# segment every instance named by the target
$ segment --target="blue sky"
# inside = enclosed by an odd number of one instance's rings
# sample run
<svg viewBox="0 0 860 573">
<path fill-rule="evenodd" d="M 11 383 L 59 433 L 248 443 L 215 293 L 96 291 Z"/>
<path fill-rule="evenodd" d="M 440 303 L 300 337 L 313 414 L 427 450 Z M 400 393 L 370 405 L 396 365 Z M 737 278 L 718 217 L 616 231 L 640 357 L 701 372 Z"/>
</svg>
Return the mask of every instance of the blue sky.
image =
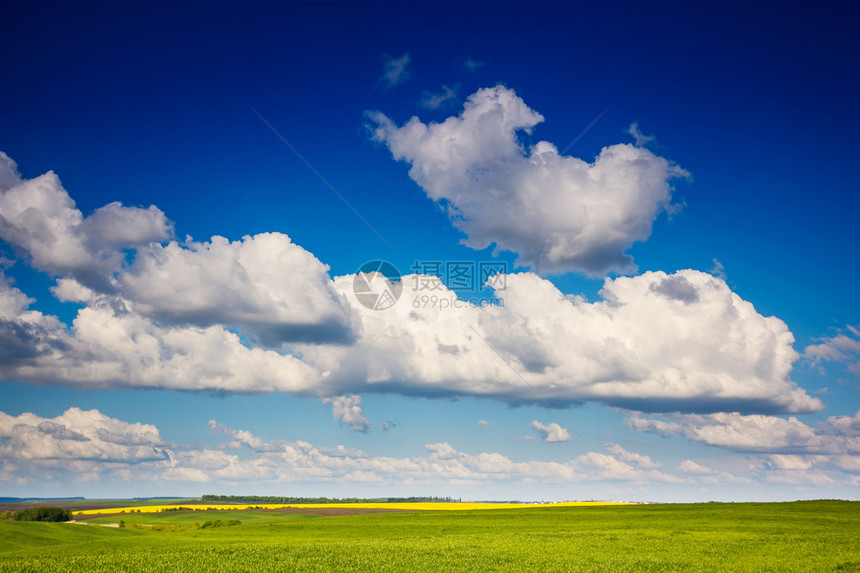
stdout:
<svg viewBox="0 0 860 573">
<path fill-rule="evenodd" d="M 612 4 L 530 8 L 515 4 L 435 6 L 424 10 L 379 4 L 70 6 L 49 4 L 13 6 L 0 47 L 6 55 L 0 105 L 0 243 L 3 259 L 0 376 L 0 495 L 88 497 L 236 493 L 319 495 L 447 495 L 472 499 L 770 500 L 856 496 L 860 467 L 860 315 L 854 247 L 858 244 L 856 24 L 837 8 Z M 368 310 L 354 294 L 356 272 L 372 259 L 390 261 L 403 275 L 403 293 L 392 308 Z M 510 274 L 494 288 L 456 289 L 411 274 L 433 263 L 501 264 Z M 388 286 L 376 276 L 371 293 Z"/>
</svg>

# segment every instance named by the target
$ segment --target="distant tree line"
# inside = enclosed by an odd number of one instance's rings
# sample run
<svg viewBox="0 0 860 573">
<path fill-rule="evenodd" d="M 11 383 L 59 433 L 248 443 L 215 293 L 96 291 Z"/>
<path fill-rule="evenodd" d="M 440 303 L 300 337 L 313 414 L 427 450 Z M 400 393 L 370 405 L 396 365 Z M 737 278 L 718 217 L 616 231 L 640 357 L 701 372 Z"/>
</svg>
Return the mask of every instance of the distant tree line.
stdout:
<svg viewBox="0 0 860 573">
<path fill-rule="evenodd" d="M 449 497 L 422 496 L 412 497 L 361 498 L 294 497 L 282 496 L 251 496 L 229 495 L 216 495 L 209 494 L 201 496 L 201 500 L 207 502 L 239 503 L 284 504 L 318 504 L 341 503 L 402 503 L 433 502 L 453 502 L 460 501 Z"/>
<path fill-rule="evenodd" d="M 58 522 L 70 521 L 72 516 L 70 511 L 57 507 L 37 507 L 19 511 L 6 511 L 0 514 L 0 519 L 8 520 L 23 521 Z"/>
</svg>

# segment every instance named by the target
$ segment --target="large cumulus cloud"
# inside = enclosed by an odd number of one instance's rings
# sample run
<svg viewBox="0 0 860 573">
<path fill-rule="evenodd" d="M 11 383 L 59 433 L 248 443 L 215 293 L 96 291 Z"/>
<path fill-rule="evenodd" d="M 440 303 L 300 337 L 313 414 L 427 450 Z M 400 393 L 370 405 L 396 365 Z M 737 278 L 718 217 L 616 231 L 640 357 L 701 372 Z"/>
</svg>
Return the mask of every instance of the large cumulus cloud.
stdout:
<svg viewBox="0 0 860 573">
<path fill-rule="evenodd" d="M 236 326 L 266 346 L 278 346 L 286 341 L 300 341 L 346 343 L 352 336 L 348 306 L 333 289 L 327 266 L 281 233 L 264 233 L 230 242 L 220 236 L 204 243 L 190 241 L 183 245 L 173 242 L 165 246 L 153 244 L 139 250 L 133 264 L 118 276 L 121 293 L 134 303 L 135 311 L 165 323 L 206 325 L 221 324 Z"/>
<path fill-rule="evenodd" d="M 111 272 L 117 271 L 125 259 L 124 249 L 132 248 L 153 242 L 166 240 L 172 235 L 172 225 L 155 205 L 147 208 L 125 207 L 118 202 L 110 203 L 85 218 L 52 171 L 30 180 L 22 179 L 17 171 L 16 163 L 0 151 L 0 238 L 30 258 L 34 267 L 52 275 L 70 275 L 90 287 L 105 291 L 112 290 Z"/>
<path fill-rule="evenodd" d="M 791 413 L 817 411 L 823 406 L 791 381 L 790 372 L 796 357 L 791 333 L 780 319 L 762 316 L 718 278 L 692 270 L 606 279 L 600 299 L 592 302 L 560 292 L 551 282 L 531 272 L 506 275 L 506 288 L 494 291 L 500 305 L 474 306 L 459 300 L 434 277 L 406 276 L 401 300 L 390 309 L 375 312 L 358 303 L 353 292 L 353 275 L 330 278 L 327 266 L 281 233 L 266 233 L 231 242 L 217 236 L 207 242 L 164 243 L 165 232 L 138 232 L 134 222 L 157 209 L 131 210 L 112 204 L 85 218 L 53 176 L 46 179 L 52 200 L 42 200 L 39 178 L 24 183 L 6 160 L 4 180 L 11 186 L 0 199 L 6 240 L 28 255 L 34 266 L 59 274 L 53 244 L 85 253 L 81 266 L 67 268 L 52 291 L 58 299 L 82 304 L 70 326 L 33 308 L 34 301 L 5 279 L 0 279 L 0 340 L 9 342 L 0 353 L 0 377 L 38 383 L 62 383 L 81 388 L 163 388 L 225 392 L 287 392 L 331 398 L 336 413 L 346 396 L 374 391 L 426 396 L 479 396 L 517 403 L 565 405 L 590 401 L 648 411 Z M 515 112 L 492 111 L 479 125 L 506 120 L 511 127 L 536 118 L 511 92 L 498 88 L 496 105 Z M 341 420 L 358 430 L 370 429 L 370 422 L 361 417 Z M 84 281 L 79 269 L 99 270 L 100 281 Z M 506 139 L 511 128 L 494 134 L 516 154 L 517 144 Z M 493 158 L 495 152 L 484 144 L 468 153 Z M 22 225 L 22 215 L 59 231 Z M 436 303 L 424 304 L 427 285 L 435 286 Z M 133 262 L 126 261 L 122 246 L 136 245 Z M 92 266 L 93 257 L 111 262 Z M 91 250 L 96 242 L 106 251 Z"/>
<path fill-rule="evenodd" d="M 374 311 L 355 304 L 362 326 L 357 346 L 363 349 L 359 357 L 351 348 L 302 347 L 303 358 L 329 373 L 325 382 L 338 392 L 393 392 L 428 396 L 466 394 L 519 402 L 567 404 L 592 400 L 638 410 L 711 412 L 723 410 L 749 412 L 808 412 L 822 409 L 822 404 L 791 381 L 789 374 L 797 355 L 792 346 L 794 338 L 782 320 L 760 315 L 750 303 L 740 298 L 720 279 L 698 271 L 686 270 L 670 275 L 658 271 L 606 280 L 600 300 L 593 302 L 561 293 L 552 283 L 531 273 L 506 275 L 506 288 L 494 292 L 503 305 L 477 306 L 461 302 L 436 279 L 405 276 L 402 300 L 386 311 Z M 437 304 L 424 305 L 420 286 L 435 280 Z M 346 293 L 351 287 L 352 275 L 335 278 L 337 288 Z"/>
<path fill-rule="evenodd" d="M 110 296 L 97 297 L 79 311 L 70 328 L 54 317 L 29 309 L 30 301 L 20 290 L 0 280 L 0 332 L 21 347 L 0 364 L 2 377 L 42 383 L 59 382 L 79 387 L 148 387 L 235 392 L 281 391 L 331 396 L 375 391 L 428 396 L 474 395 L 516 403 L 563 404 L 592 401 L 641 410 L 707 412 L 723 410 L 747 412 L 810 412 L 823 407 L 789 379 L 795 355 L 792 336 L 781 320 L 760 315 L 721 280 L 696 271 L 680 271 L 672 276 L 659 272 L 607 280 L 601 300 L 594 302 L 563 295 L 551 282 L 529 273 L 507 275 L 507 290 L 495 292 L 505 306 L 474 306 L 458 300 L 440 285 L 436 295 L 452 304 L 447 308 L 412 304 L 421 291 L 406 289 L 400 302 L 386 311 L 371 311 L 349 297 L 353 275 L 335 278 L 334 287 L 351 305 L 357 337 L 354 344 L 293 344 L 289 353 L 246 345 L 238 335 L 221 325 L 161 324 L 134 311 L 134 302 Z M 683 281 L 696 296 L 683 299 L 668 295 L 661 285 Z"/>
<path fill-rule="evenodd" d="M 430 198 L 444 205 L 453 223 L 466 234 L 465 244 L 478 250 L 494 243 L 500 249 L 518 253 L 519 262 L 541 272 L 578 270 L 593 274 L 633 270 L 633 260 L 625 252 L 634 242 L 648 239 L 654 221 L 661 212 L 672 209 L 672 178 L 688 176 L 684 170 L 642 147 L 621 143 L 604 148 L 592 163 L 572 156 L 560 155 L 555 145 L 542 140 L 526 149 L 518 138 L 519 132 L 528 133 L 544 119 L 511 90 L 501 85 L 479 90 L 469 97 L 461 114 L 437 123 L 424 124 L 416 116 L 400 127 L 382 113 L 370 113 L 374 138 L 388 146 L 394 158 L 410 163 L 410 177 L 421 186 Z"/>
<path fill-rule="evenodd" d="M 61 383 L 80 388 L 161 388 L 239 392 L 304 391 L 319 379 L 313 368 L 291 354 L 245 345 L 240 336 L 221 325 L 203 327 L 191 325 L 164 325 L 134 312 L 130 302 L 113 296 L 97 296 L 81 309 L 69 328 L 55 317 L 28 308 L 32 301 L 5 280 L 0 280 L 0 339 L 15 339 L 21 347 L 10 357 L 0 353 L 0 377 L 44 384 Z"/>
</svg>

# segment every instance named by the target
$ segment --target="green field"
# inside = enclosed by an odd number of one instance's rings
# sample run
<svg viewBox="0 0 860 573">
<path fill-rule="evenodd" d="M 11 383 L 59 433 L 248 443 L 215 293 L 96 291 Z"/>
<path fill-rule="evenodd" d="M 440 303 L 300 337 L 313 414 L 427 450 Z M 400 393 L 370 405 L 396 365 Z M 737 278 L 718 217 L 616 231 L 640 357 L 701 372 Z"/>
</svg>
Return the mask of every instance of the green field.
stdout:
<svg viewBox="0 0 860 573">
<path fill-rule="evenodd" d="M 816 501 L 775 504 L 714 504 L 569 507 L 443 512 L 411 512 L 327 517 L 254 511 L 135 514 L 99 518 L 89 523 L 123 521 L 127 523 L 174 526 L 161 531 L 81 525 L 0 521 L 0 571 L 426 571 L 805 571 L 860 571 L 860 502 Z M 217 520 L 242 520 L 242 525 L 199 529 L 194 524 Z"/>
</svg>

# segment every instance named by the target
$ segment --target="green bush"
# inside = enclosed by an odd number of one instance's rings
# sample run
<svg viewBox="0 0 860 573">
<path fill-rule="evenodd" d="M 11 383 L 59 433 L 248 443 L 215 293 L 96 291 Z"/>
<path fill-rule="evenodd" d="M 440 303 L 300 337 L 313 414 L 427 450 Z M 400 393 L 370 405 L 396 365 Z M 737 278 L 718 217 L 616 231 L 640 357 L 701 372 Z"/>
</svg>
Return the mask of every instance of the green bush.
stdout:
<svg viewBox="0 0 860 573">
<path fill-rule="evenodd" d="M 15 512 L 14 520 L 19 521 L 59 522 L 71 521 L 71 512 L 65 509 L 57 507 L 38 507 L 24 510 L 20 512 Z"/>
<path fill-rule="evenodd" d="M 198 529 L 204 529 L 212 527 L 222 527 L 229 526 L 242 525 L 240 520 L 219 520 L 211 521 L 212 520 L 207 521 L 202 524 L 195 524 Z"/>
</svg>

